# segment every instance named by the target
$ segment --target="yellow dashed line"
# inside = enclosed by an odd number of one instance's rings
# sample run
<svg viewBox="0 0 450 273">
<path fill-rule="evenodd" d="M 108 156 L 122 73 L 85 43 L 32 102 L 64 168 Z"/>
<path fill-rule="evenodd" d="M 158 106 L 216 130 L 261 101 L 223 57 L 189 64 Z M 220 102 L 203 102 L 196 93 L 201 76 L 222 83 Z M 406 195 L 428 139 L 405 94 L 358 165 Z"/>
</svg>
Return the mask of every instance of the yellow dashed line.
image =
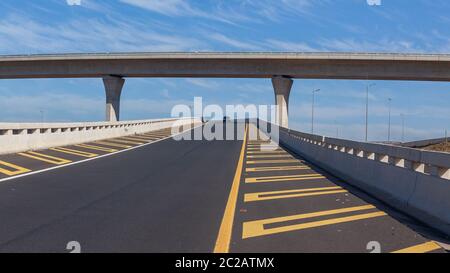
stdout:
<svg viewBox="0 0 450 273">
<path fill-rule="evenodd" d="M 376 207 L 370 205 L 366 205 L 364 206 L 360 206 L 341 209 L 332 210 L 287 216 L 254 221 L 244 222 L 242 238 L 244 239 L 254 237 L 286 232 L 311 228 L 360 220 L 378 217 L 387 215 L 386 213 L 378 211 L 376 212 L 361 214 L 350 216 L 310 222 L 283 226 L 280 227 L 268 228 L 263 227 L 266 225 L 311 218 L 358 211 L 373 209 Z"/>
<path fill-rule="evenodd" d="M 260 172 L 279 171 L 300 170 L 306 170 L 310 169 L 310 167 L 301 165 L 300 166 L 296 166 L 295 165 L 291 166 L 285 166 L 267 167 L 262 167 L 250 168 L 246 168 L 246 172 Z"/>
<path fill-rule="evenodd" d="M 257 154 L 255 155 L 264 154 L 290 154 L 284 151 L 248 151 L 247 154 L 250 155 Z"/>
<path fill-rule="evenodd" d="M 301 175 L 297 175 L 279 176 L 259 177 L 253 177 L 247 178 L 245 179 L 245 183 L 254 183 L 273 182 L 294 181 L 297 180 L 309 180 L 320 179 L 325 178 L 325 176 L 318 174 L 303 174 Z"/>
<path fill-rule="evenodd" d="M 3 161 L 0 161 L 0 165 L 6 166 L 7 167 L 13 169 L 12 171 L 4 168 L 0 167 L 0 173 L 2 173 L 9 176 L 12 176 L 24 173 L 26 173 L 32 171 L 28 169 L 14 164 Z"/>
<path fill-rule="evenodd" d="M 261 201 L 268 200 L 279 199 L 292 198 L 316 196 L 341 193 L 348 192 L 340 187 L 324 187 L 322 188 L 300 189 L 292 190 L 274 191 L 253 193 L 245 194 L 244 199 L 245 202 Z"/>
<path fill-rule="evenodd" d="M 428 242 L 414 246 L 402 249 L 392 252 L 393 253 L 425 253 L 440 249 L 442 248 L 436 243 L 431 241 L 429 242 Z"/>
<path fill-rule="evenodd" d="M 155 139 L 151 137 L 142 136 L 140 135 L 134 135 L 132 136 L 128 136 L 130 137 L 138 139 L 147 141 L 151 141 Z"/>
<path fill-rule="evenodd" d="M 107 148 L 99 146 L 84 144 L 77 144 L 79 145 L 74 145 L 72 146 L 83 148 L 94 150 L 102 151 L 107 152 L 113 153 L 118 151 L 117 149 Z"/>
<path fill-rule="evenodd" d="M 221 224 L 216 242 L 214 249 L 214 253 L 228 253 L 230 244 L 233 226 L 234 217 L 236 208 L 237 199 L 239 191 L 239 188 L 243 166 L 246 142 L 247 138 L 248 129 L 248 125 L 246 125 L 243 142 L 239 159 L 237 165 L 235 174 L 226 206 L 223 218 Z"/>
<path fill-rule="evenodd" d="M 108 139 L 108 142 L 115 142 L 127 144 L 137 145 L 141 145 L 145 143 L 132 141 L 128 140 L 125 140 L 121 138 L 118 139 Z"/>
<path fill-rule="evenodd" d="M 157 137 L 161 138 L 169 136 L 170 135 L 164 134 L 150 134 L 146 133 L 148 134 L 143 134 L 143 135 L 151 137 Z"/>
<path fill-rule="evenodd" d="M 150 139 L 146 139 L 140 138 L 133 136 L 128 136 L 120 138 L 122 139 L 129 140 L 139 142 L 144 142 L 146 143 L 151 141 Z"/>
<path fill-rule="evenodd" d="M 133 146 L 121 144 L 116 143 L 112 143 L 104 141 L 97 141 L 94 143 L 107 146 L 122 148 L 129 148 L 133 147 Z"/>
<path fill-rule="evenodd" d="M 98 154 L 91 153 L 77 150 L 66 148 L 61 147 L 57 147 L 56 148 L 52 148 L 48 149 L 51 150 L 63 153 L 70 154 L 74 155 L 88 158 L 92 158 L 98 156 Z"/>
<path fill-rule="evenodd" d="M 296 163 L 303 162 L 295 159 L 292 160 L 266 160 L 248 161 L 245 163 L 250 164 L 268 164 L 285 163 Z"/>
<path fill-rule="evenodd" d="M 262 159 L 279 158 L 293 158 L 290 154 L 287 154 L 283 155 L 247 155 L 247 158 L 250 159 Z"/>
<path fill-rule="evenodd" d="M 28 152 L 22 153 L 18 153 L 18 155 L 21 155 L 30 158 L 42 161 L 53 164 L 57 165 L 61 165 L 73 162 L 70 160 L 65 159 L 48 155 L 46 155 L 41 153 L 30 151 Z"/>
<path fill-rule="evenodd" d="M 128 137 L 121 137 L 117 139 L 112 139 L 109 141 L 115 141 L 119 142 L 121 141 L 126 141 L 131 144 L 135 144 L 140 145 L 144 144 L 147 142 L 142 142 L 142 140 L 138 140 Z M 123 142 L 125 143 L 127 142 Z"/>
</svg>

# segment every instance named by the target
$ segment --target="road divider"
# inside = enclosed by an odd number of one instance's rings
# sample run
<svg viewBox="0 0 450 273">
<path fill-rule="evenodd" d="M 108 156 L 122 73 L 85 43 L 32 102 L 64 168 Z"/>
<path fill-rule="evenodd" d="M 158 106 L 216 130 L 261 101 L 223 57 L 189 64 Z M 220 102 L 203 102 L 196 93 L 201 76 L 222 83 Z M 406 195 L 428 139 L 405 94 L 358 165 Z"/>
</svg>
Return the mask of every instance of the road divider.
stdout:
<svg viewBox="0 0 450 273">
<path fill-rule="evenodd" d="M 122 144 L 109 142 L 107 141 L 97 141 L 94 143 L 98 144 L 112 147 L 125 148 L 130 148 L 134 146 Z"/>
<path fill-rule="evenodd" d="M 122 138 L 118 138 L 107 140 L 109 141 L 123 143 L 137 145 L 141 145 L 146 143 L 147 142 L 138 141 L 134 139 L 126 137 L 120 137 Z"/>
<path fill-rule="evenodd" d="M 244 199 L 245 202 L 249 202 L 270 200 L 290 198 L 295 198 L 304 197 L 325 195 L 343 193 L 348 192 L 340 187 L 323 187 L 321 188 L 300 189 L 290 190 L 286 190 L 265 192 L 251 193 L 245 194 Z"/>
<path fill-rule="evenodd" d="M 365 205 L 354 207 L 322 211 L 281 217 L 245 222 L 243 224 L 243 229 L 242 238 L 244 239 L 280 233 L 295 231 L 319 227 L 341 223 L 349 222 L 379 217 L 388 215 L 386 213 L 379 211 L 334 218 L 323 220 L 313 221 L 296 224 L 287 224 L 283 225 L 283 223 L 318 217 L 342 214 L 345 213 L 356 212 L 375 209 L 375 207 L 371 205 Z M 274 227 L 268 227 L 270 226 L 276 226 Z"/>
<path fill-rule="evenodd" d="M 294 159 L 291 159 L 287 160 L 254 160 L 246 161 L 246 164 L 268 164 L 291 163 L 297 163 L 301 162 L 301 161 Z"/>
<path fill-rule="evenodd" d="M 91 153 L 78 150 L 61 147 L 57 147 L 55 148 L 50 148 L 49 150 L 55 151 L 68 154 L 79 156 L 83 157 L 90 158 L 98 156 L 98 154 Z"/>
<path fill-rule="evenodd" d="M 28 169 L 11 163 L 3 161 L 0 161 L 0 173 L 2 173 L 8 176 L 12 176 L 21 174 L 26 173 L 32 171 Z M 7 167 L 8 169 L 4 168 Z"/>
<path fill-rule="evenodd" d="M 230 192 L 220 227 L 218 235 L 214 249 L 214 253 L 228 253 L 229 251 L 232 233 L 235 214 L 237 200 L 240 186 L 246 146 L 246 144 L 249 124 L 246 124 L 245 131 L 241 150 L 236 169 L 235 175 L 232 183 Z"/>
<path fill-rule="evenodd" d="M 293 165 L 295 166 L 284 166 L 266 167 L 247 168 L 246 167 L 246 172 L 263 172 L 278 171 L 282 171 L 301 170 L 306 170 L 311 169 L 307 166 L 301 165 L 297 166 Z"/>
<path fill-rule="evenodd" d="M 435 250 L 441 249 L 441 246 L 436 243 L 432 241 L 424 243 L 414 246 L 413 246 L 395 251 L 391 252 L 394 253 L 424 253 L 431 252 Z"/>
<path fill-rule="evenodd" d="M 285 155 L 247 155 L 247 158 L 252 159 L 262 159 L 279 158 L 293 158 L 292 155 L 288 154 L 283 154 Z"/>
<path fill-rule="evenodd" d="M 302 174 L 300 175 L 289 175 L 277 176 L 257 177 L 250 177 L 245 179 L 245 183 L 259 183 L 278 182 L 292 181 L 311 180 L 322 179 L 326 177 L 320 174 Z"/>
<path fill-rule="evenodd" d="M 76 144 L 78 145 L 73 145 L 73 146 L 87 149 L 101 151 L 112 153 L 112 152 L 116 152 L 118 151 L 117 149 L 107 148 L 99 146 L 94 145 L 82 144 Z"/>
<path fill-rule="evenodd" d="M 316 135 L 299 132 L 285 128 L 279 127 L 279 137 L 280 143 L 291 151 L 302 157 L 333 175 L 362 190 L 403 212 L 417 219 L 423 223 L 450 235 L 450 153 L 427 151 L 384 144 L 359 142 Z M 265 121 L 259 120 L 260 128 L 267 128 Z M 275 130 L 276 125 L 271 124 L 271 130 Z"/>
<path fill-rule="evenodd" d="M 41 161 L 57 165 L 62 165 L 67 164 L 72 162 L 73 161 L 69 160 L 53 156 L 48 155 L 41 153 L 30 151 L 23 153 L 18 153 L 18 155 Z"/>
</svg>

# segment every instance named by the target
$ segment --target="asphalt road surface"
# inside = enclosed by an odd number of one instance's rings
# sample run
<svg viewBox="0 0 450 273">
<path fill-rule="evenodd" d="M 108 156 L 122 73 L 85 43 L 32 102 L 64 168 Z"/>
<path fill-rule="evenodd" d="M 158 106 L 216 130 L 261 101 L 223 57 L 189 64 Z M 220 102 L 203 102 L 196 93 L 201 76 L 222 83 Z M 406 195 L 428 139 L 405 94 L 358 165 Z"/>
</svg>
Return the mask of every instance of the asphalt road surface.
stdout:
<svg viewBox="0 0 450 273">
<path fill-rule="evenodd" d="M 403 251 L 424 252 L 444 252 L 440 246 L 417 232 L 419 225 L 414 221 L 374 200 L 282 148 L 269 152 L 262 152 L 259 147 L 268 143 L 258 140 L 173 140 L 168 129 L 135 136 L 42 151 L 0 156 L 0 252 L 70 252 L 65 248 L 70 241 L 79 242 L 82 252 L 367 252 L 378 248 L 383 252 Z"/>
</svg>

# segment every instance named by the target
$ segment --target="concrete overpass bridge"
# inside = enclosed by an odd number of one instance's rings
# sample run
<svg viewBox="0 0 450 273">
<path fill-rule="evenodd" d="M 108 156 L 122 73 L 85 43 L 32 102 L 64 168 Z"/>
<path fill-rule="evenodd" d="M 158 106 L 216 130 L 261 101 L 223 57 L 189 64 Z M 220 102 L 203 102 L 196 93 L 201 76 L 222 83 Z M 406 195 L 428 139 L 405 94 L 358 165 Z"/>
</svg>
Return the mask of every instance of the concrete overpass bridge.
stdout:
<svg viewBox="0 0 450 273">
<path fill-rule="evenodd" d="M 431 152 L 396 146 L 351 141 L 293 131 L 288 128 L 288 101 L 293 80 L 305 78 L 334 79 L 371 79 L 449 81 L 450 77 L 450 55 L 311 53 L 138 53 L 134 54 L 97 54 L 10 56 L 0 57 L 0 79 L 94 77 L 104 79 L 107 100 L 107 122 L 19 124 L 0 123 L 0 219 L 0 252 L 64 252 L 69 241 L 78 241 L 83 252 L 370 252 L 445 252 L 450 232 L 450 154 Z M 127 77 L 231 77 L 272 78 L 278 111 L 277 121 L 280 126 L 260 120 L 238 121 L 216 121 L 206 124 L 194 118 L 127 121 L 118 121 L 121 90 Z M 209 140 L 177 140 L 173 136 L 194 135 L 208 127 L 218 128 L 231 122 L 236 132 L 244 136 L 231 141 Z M 280 145 L 264 140 L 271 135 Z M 279 131 L 279 137 L 272 136 L 274 131 Z"/>
<path fill-rule="evenodd" d="M 120 97 L 126 77 L 200 77 L 207 78 L 211 77 L 232 78 L 272 78 L 276 101 L 279 108 L 278 122 L 284 127 L 288 127 L 288 104 L 290 91 L 293 83 L 293 79 L 347 79 L 390 80 L 445 81 L 450 81 L 450 55 L 415 54 L 361 53 L 108 53 L 104 54 L 73 54 L 6 56 L 0 56 L 0 79 L 49 78 L 103 78 L 106 95 L 106 121 L 119 121 Z"/>
</svg>

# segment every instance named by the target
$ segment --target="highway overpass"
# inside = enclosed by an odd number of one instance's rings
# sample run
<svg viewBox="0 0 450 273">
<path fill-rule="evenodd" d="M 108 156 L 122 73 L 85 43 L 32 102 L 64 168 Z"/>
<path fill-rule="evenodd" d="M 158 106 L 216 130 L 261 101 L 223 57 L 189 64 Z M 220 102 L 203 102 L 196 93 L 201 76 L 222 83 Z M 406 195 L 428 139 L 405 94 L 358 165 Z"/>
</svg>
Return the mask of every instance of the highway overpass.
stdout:
<svg viewBox="0 0 450 273">
<path fill-rule="evenodd" d="M 450 81 L 450 55 L 416 54 L 360 53 L 210 53 L 118 53 L 40 55 L 0 56 L 0 79 L 51 78 L 103 78 L 106 92 L 106 121 L 119 121 L 120 111 L 120 96 L 125 82 L 124 78 L 131 77 L 210 77 L 233 78 L 272 78 L 278 110 L 278 124 L 288 128 L 288 106 L 290 91 L 293 83 L 292 79 L 339 79 L 444 81 Z"/>
<path fill-rule="evenodd" d="M 225 141 L 201 139 L 197 141 L 187 140 L 176 141 L 173 137 L 172 120 L 162 120 L 156 128 L 140 121 L 135 133 L 36 150 L 0 155 L 0 252 L 67 252 L 67 242 L 75 241 L 80 244 L 82 252 L 224 252 L 354 252 L 367 253 L 372 251 L 391 252 L 445 252 L 445 235 L 419 218 L 409 216 L 412 207 L 426 206 L 421 212 L 432 214 L 448 224 L 450 178 L 439 172 L 430 174 L 427 167 L 423 173 L 416 165 L 420 164 L 449 169 L 448 156 L 440 161 L 424 156 L 418 158 L 412 153 L 405 153 L 385 145 L 365 146 L 355 142 L 345 142 L 281 129 L 282 147 L 261 139 L 265 132 L 259 130 L 259 137 L 254 138 L 258 123 L 250 123 L 240 127 L 234 122 L 236 133 L 241 129 L 245 138 Z M 375 179 L 380 190 L 399 189 L 395 192 L 370 195 L 371 191 L 353 180 L 363 173 L 370 173 L 378 172 L 379 176 L 364 180 L 368 183 Z M 345 176 L 344 162 L 365 164 L 362 171 L 354 169 L 354 176 Z M 410 198 L 410 207 L 403 207 L 405 213 L 390 205 L 390 199 L 400 201 L 403 197 Z M 435 190 L 429 200 L 418 200 L 417 194 L 402 190 L 414 185 L 427 196 Z M 204 124 L 193 121 L 192 128 L 181 131 L 181 135 L 193 135 L 204 129 Z M 92 128 L 79 131 L 53 130 L 53 135 L 88 134 Z M 399 160 L 406 162 L 418 159 L 414 168 L 400 167 Z M 341 162 L 333 167 L 327 166 L 331 157 Z M 309 157 L 314 153 L 324 165 Z M 211 123 L 216 126 L 224 125 L 221 120 Z M 101 130 L 115 130 L 120 128 L 107 128 L 105 123 Z M 335 175 L 336 168 L 343 171 L 340 176 Z M 391 159 L 385 164 L 383 154 Z M 123 121 L 124 128 L 133 128 Z"/>
<path fill-rule="evenodd" d="M 0 226 L 0 252 L 64 252 L 68 241 L 79 241 L 84 252 L 366 252 L 370 251 L 395 252 L 444 252 L 449 243 L 450 227 L 450 155 L 382 144 L 362 143 L 293 131 L 288 128 L 288 108 L 290 91 L 295 79 L 349 79 L 450 81 L 450 55 L 322 53 L 124 53 L 120 54 L 83 54 L 8 56 L 0 56 L 0 79 L 53 78 L 103 78 L 106 94 L 106 122 L 18 124 L 0 123 L 0 218 L 5 219 Z M 246 138 L 229 140 L 175 140 L 172 136 L 196 134 L 203 129 L 236 122 L 212 121 L 206 124 L 195 118 L 124 121 L 119 121 L 120 96 L 127 77 L 191 77 L 268 78 L 272 80 L 278 110 L 276 123 L 267 127 L 279 128 L 279 147 L 262 139 L 267 133 L 265 121 L 251 121 L 236 129 Z M 258 139 L 249 138 L 251 131 L 260 133 Z M 267 146 L 275 148 L 271 150 L 261 148 Z"/>
</svg>

